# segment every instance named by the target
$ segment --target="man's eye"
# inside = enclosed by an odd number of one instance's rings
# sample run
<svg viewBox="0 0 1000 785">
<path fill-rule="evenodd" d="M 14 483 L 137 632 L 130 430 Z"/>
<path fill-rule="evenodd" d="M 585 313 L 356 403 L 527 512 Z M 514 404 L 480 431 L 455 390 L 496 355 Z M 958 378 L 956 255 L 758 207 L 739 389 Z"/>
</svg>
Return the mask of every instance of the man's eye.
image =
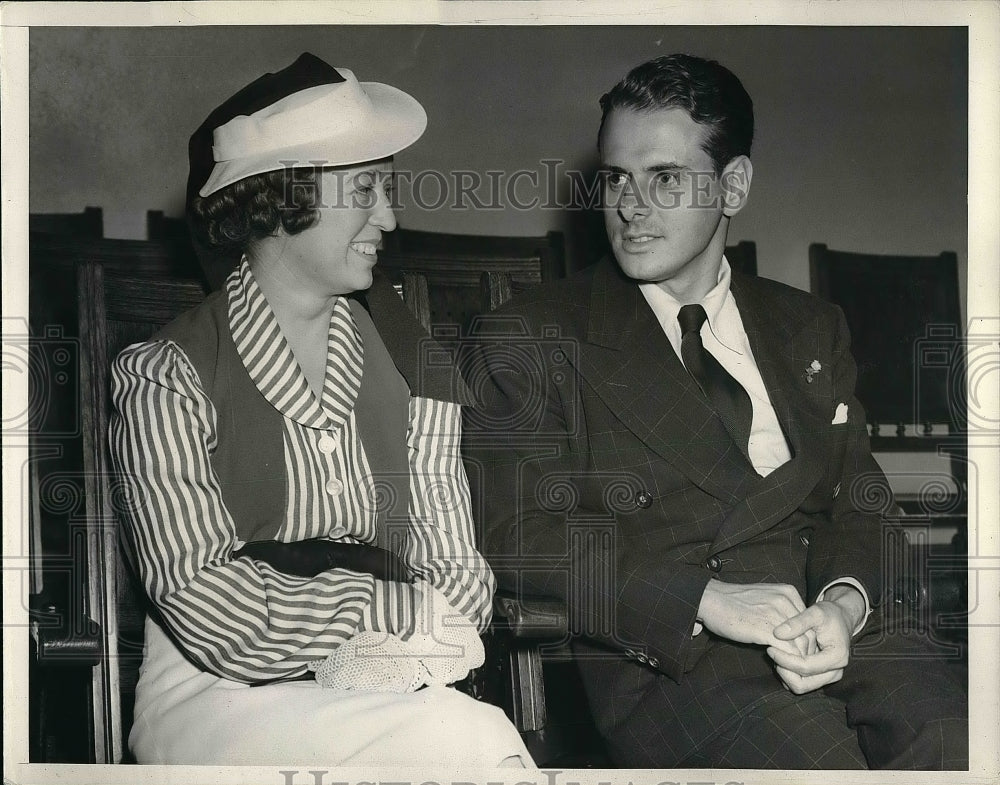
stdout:
<svg viewBox="0 0 1000 785">
<path fill-rule="evenodd" d="M 605 175 L 605 183 L 608 188 L 615 191 L 621 190 L 628 183 L 628 178 L 624 173 L 618 172 L 607 172 Z"/>
<path fill-rule="evenodd" d="M 663 171 L 657 173 L 654 183 L 657 187 L 672 188 L 677 186 L 678 182 L 678 173 L 674 171 Z"/>
</svg>

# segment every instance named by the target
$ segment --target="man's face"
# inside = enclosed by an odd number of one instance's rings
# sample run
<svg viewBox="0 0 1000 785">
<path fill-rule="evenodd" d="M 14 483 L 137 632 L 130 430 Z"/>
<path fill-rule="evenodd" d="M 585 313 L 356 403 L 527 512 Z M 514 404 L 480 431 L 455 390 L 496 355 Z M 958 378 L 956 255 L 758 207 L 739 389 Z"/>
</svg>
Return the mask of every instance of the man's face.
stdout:
<svg viewBox="0 0 1000 785">
<path fill-rule="evenodd" d="M 712 159 L 701 146 L 709 129 L 693 121 L 683 108 L 644 110 L 614 109 L 607 118 L 600 138 L 606 230 L 615 256 L 626 275 L 638 281 L 657 282 L 682 302 L 698 300 L 716 284 L 729 220 L 722 220 L 731 211 L 724 211 L 720 178 L 715 175 Z"/>
</svg>

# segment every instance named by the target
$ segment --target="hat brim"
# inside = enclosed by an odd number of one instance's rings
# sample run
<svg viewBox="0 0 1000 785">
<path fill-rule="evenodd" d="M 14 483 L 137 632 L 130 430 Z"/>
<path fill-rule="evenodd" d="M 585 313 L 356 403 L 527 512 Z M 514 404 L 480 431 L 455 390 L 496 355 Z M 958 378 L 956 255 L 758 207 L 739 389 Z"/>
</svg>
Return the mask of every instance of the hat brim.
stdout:
<svg viewBox="0 0 1000 785">
<path fill-rule="evenodd" d="M 371 100 L 374 112 L 364 127 L 353 128 L 350 133 L 289 147 L 269 151 L 265 154 L 216 163 L 207 181 L 199 190 L 199 196 L 205 197 L 246 177 L 289 167 L 346 166 L 389 157 L 411 145 L 423 134 L 427 124 L 426 112 L 416 99 L 401 90 L 381 83 L 366 82 L 361 85 Z"/>
</svg>

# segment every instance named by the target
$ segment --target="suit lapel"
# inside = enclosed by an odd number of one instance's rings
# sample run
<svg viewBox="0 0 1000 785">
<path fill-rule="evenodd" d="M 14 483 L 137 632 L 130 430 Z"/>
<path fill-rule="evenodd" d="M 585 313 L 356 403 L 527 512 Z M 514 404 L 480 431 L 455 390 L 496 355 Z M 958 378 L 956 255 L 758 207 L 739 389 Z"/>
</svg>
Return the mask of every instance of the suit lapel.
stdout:
<svg viewBox="0 0 1000 785">
<path fill-rule="evenodd" d="M 828 454 L 826 442 L 827 429 L 821 415 L 822 408 L 810 404 L 810 398 L 820 396 L 826 377 L 814 387 L 805 390 L 805 370 L 815 358 L 815 340 L 804 335 L 802 314 L 790 311 L 781 299 L 767 297 L 760 289 L 733 275 L 732 289 L 753 354 L 779 422 L 790 445 L 792 458 L 756 484 L 743 502 L 735 507 L 720 529 L 712 550 L 720 551 L 769 528 L 792 512 L 816 485 L 824 468 L 824 456 Z"/>
<path fill-rule="evenodd" d="M 579 355 L 567 350 L 567 356 L 576 359 L 580 373 L 623 424 L 654 451 L 672 464 L 692 481 L 716 497 L 733 504 L 745 498 L 758 477 L 732 440 L 721 421 L 684 368 L 636 284 L 620 275 L 616 265 L 605 261 L 595 273 L 586 342 L 579 346 Z"/>
</svg>

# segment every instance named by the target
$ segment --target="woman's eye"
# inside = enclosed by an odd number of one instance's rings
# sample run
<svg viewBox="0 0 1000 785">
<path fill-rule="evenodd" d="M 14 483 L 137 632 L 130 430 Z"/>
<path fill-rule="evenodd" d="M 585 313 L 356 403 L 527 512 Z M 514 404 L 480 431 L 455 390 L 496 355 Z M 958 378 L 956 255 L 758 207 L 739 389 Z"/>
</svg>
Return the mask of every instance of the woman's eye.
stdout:
<svg viewBox="0 0 1000 785">
<path fill-rule="evenodd" d="M 354 179 L 353 185 L 355 205 L 364 208 L 369 208 L 373 206 L 377 198 L 375 195 L 374 182 L 370 176 L 366 175 L 362 175 Z"/>
</svg>

